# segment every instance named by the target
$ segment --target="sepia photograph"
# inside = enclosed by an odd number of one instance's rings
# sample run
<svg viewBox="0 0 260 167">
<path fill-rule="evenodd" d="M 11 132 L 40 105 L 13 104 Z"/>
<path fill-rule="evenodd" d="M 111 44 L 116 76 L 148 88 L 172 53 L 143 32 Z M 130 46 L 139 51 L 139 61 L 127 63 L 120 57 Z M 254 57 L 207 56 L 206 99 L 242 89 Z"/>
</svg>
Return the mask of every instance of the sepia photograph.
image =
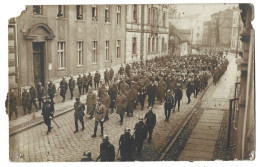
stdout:
<svg viewBox="0 0 260 167">
<path fill-rule="evenodd" d="M 203 161 L 254 161 L 256 149 L 255 86 L 255 32 L 252 22 L 255 17 L 255 8 L 253 4 L 247 3 L 179 3 L 107 4 L 68 4 L 61 2 L 54 5 L 38 4 L 25 5 L 19 16 L 14 16 L 5 21 L 8 25 L 8 55 L 4 53 L 8 62 L 6 75 L 8 88 L 2 91 L 5 99 L 5 117 L 8 121 L 9 151 L 9 162 L 59 162 L 138 162 L 186 161 L 190 162 Z"/>
</svg>

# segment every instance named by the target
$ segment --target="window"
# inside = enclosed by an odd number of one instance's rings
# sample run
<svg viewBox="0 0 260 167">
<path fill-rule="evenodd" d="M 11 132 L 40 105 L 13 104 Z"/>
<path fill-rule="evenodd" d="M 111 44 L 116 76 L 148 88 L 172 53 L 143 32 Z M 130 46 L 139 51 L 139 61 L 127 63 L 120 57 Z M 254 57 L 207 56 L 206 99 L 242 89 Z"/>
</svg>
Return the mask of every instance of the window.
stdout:
<svg viewBox="0 0 260 167">
<path fill-rule="evenodd" d="M 116 50 L 117 48 L 116 53 L 117 58 L 120 58 L 121 56 L 121 42 L 122 41 L 118 40 L 117 39 Z"/>
<path fill-rule="evenodd" d="M 152 52 L 156 51 L 155 50 L 155 38 L 153 36 L 152 41 Z"/>
<path fill-rule="evenodd" d="M 155 25 L 155 20 L 156 14 L 155 13 L 155 9 L 154 7 L 152 17 L 153 21 L 152 19 L 153 25 Z"/>
<path fill-rule="evenodd" d="M 108 5 L 106 5 L 105 10 L 105 20 L 106 24 L 108 22 L 110 22 L 110 6 Z"/>
<path fill-rule="evenodd" d="M 117 6 L 117 24 L 121 24 L 121 6 Z"/>
<path fill-rule="evenodd" d="M 132 40 L 132 54 L 136 54 L 136 48 L 137 50 L 136 45 L 136 37 L 133 37 Z"/>
<path fill-rule="evenodd" d="M 165 41 L 164 43 L 164 38 L 162 38 L 162 52 L 164 52 L 164 50 L 165 48 L 164 49 L 165 43 L 164 45 Z"/>
<path fill-rule="evenodd" d="M 76 5 L 76 13 L 77 11 L 76 15 L 77 13 L 76 19 L 79 20 L 83 20 L 83 6 L 81 5 Z"/>
<path fill-rule="evenodd" d="M 148 24 L 152 23 L 151 22 L 151 9 L 149 7 L 148 12 Z"/>
<path fill-rule="evenodd" d="M 92 5 L 92 21 L 97 21 L 98 20 L 97 15 L 97 6 L 96 5 Z"/>
<path fill-rule="evenodd" d="M 148 53 L 152 52 L 151 51 L 150 47 L 151 43 L 150 40 L 151 40 L 149 36 L 148 41 Z"/>
<path fill-rule="evenodd" d="M 38 5 L 33 5 L 33 14 L 40 15 L 42 15 L 42 6 Z"/>
<path fill-rule="evenodd" d="M 137 22 L 137 5 L 134 5 L 133 8 L 133 20 L 136 24 Z"/>
<path fill-rule="evenodd" d="M 97 41 L 93 41 L 92 44 L 92 63 L 97 63 Z"/>
<path fill-rule="evenodd" d="M 58 55 L 60 60 L 60 64 L 59 67 L 61 68 L 65 68 L 66 64 L 65 66 L 66 63 L 65 58 L 65 42 L 58 42 Z"/>
<path fill-rule="evenodd" d="M 108 61 L 109 59 L 109 41 L 105 41 L 105 61 Z"/>
<path fill-rule="evenodd" d="M 64 10 L 65 6 L 63 5 L 58 5 L 58 10 L 57 17 L 61 17 L 64 16 Z"/>
<path fill-rule="evenodd" d="M 78 65 L 83 65 L 83 52 L 82 54 L 83 42 L 82 41 L 78 41 L 77 44 L 77 51 L 78 61 Z"/>
<path fill-rule="evenodd" d="M 164 17 L 166 17 L 164 12 L 163 15 L 163 27 L 167 26 L 166 25 L 166 18 Z"/>
<path fill-rule="evenodd" d="M 156 41 L 156 52 L 158 52 L 158 45 L 159 43 L 158 42 L 159 40 L 157 36 Z"/>
</svg>

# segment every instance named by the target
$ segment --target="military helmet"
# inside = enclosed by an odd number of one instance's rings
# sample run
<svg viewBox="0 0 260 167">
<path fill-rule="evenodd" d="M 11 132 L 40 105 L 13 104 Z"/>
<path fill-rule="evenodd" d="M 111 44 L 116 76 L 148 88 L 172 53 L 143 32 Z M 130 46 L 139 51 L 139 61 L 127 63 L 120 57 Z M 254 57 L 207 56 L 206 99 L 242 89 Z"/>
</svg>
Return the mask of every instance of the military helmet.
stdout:
<svg viewBox="0 0 260 167">
<path fill-rule="evenodd" d="M 149 110 L 152 110 L 152 107 L 149 107 Z"/>
<path fill-rule="evenodd" d="M 125 133 L 130 133 L 130 128 L 126 127 L 125 129 Z"/>
<path fill-rule="evenodd" d="M 139 117 L 139 121 L 143 121 L 143 117 Z"/>
<path fill-rule="evenodd" d="M 80 97 L 76 97 L 76 101 L 79 101 L 80 99 Z"/>
<path fill-rule="evenodd" d="M 106 133 L 103 137 L 103 140 L 109 140 L 108 134 L 107 136 Z"/>
</svg>

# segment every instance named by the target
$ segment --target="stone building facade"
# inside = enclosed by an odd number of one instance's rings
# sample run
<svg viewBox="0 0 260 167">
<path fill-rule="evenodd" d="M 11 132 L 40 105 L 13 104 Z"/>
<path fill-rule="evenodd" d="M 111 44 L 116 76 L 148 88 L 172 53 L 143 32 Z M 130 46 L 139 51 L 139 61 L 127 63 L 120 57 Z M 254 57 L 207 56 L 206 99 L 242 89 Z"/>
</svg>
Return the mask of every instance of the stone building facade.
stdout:
<svg viewBox="0 0 260 167">
<path fill-rule="evenodd" d="M 80 73 L 84 73 L 115 66 L 120 65 L 125 62 L 125 5 L 50 5 L 35 5 L 31 6 L 27 6 L 25 11 L 18 17 L 9 21 L 9 62 L 11 62 L 9 72 L 9 86 L 11 88 L 10 83 L 14 82 L 14 75 L 16 78 L 16 82 L 19 88 L 26 87 L 41 82 L 45 87 L 50 79 L 58 83 L 62 77 L 67 77 L 70 75 L 76 75 Z"/>
<path fill-rule="evenodd" d="M 240 40 L 240 34 L 242 33 L 243 29 L 243 24 L 241 20 L 240 11 L 240 9 L 239 8 L 235 8 L 234 10 L 233 8 L 233 12 L 232 29 L 231 38 L 230 51 L 234 53 L 241 52 L 242 50 L 242 42 Z"/>
<path fill-rule="evenodd" d="M 168 55 L 168 39 L 169 35 L 168 14 L 168 5 L 156 5 L 148 4 L 144 5 L 138 4 L 139 5 L 132 4 L 134 5 L 126 5 L 126 50 L 125 48 L 126 62 L 129 63 L 135 61 L 150 59 L 158 56 Z"/>
</svg>

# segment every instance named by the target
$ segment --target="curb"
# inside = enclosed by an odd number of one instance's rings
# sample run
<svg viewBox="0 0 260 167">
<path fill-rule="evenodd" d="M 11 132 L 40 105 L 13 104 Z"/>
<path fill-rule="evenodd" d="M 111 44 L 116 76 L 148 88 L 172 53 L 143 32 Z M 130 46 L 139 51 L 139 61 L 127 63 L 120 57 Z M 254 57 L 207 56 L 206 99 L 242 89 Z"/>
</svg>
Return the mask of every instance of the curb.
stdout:
<svg viewBox="0 0 260 167">
<path fill-rule="evenodd" d="M 24 131 L 34 127 L 43 123 L 44 121 L 43 120 L 35 123 L 33 123 L 27 126 L 14 131 L 10 133 L 9 132 L 9 137 L 13 136 Z M 70 108 L 66 110 L 62 112 L 61 112 L 54 116 L 54 118 L 55 118 L 64 114 L 73 110 L 75 108 Z"/>
<path fill-rule="evenodd" d="M 192 111 L 186 120 L 183 124 L 182 126 L 177 133 L 168 146 L 166 146 L 164 150 L 161 154 L 160 159 L 159 157 L 158 161 L 163 161 L 163 160 L 165 156 L 169 151 L 172 146 L 175 142 L 184 128 L 187 123 L 190 119 L 194 112 L 196 111 L 195 108 L 197 108 L 198 104 L 199 104 L 201 99 L 202 99 L 204 95 L 207 91 L 210 86 L 211 86 L 213 82 L 211 82 L 203 93 L 199 100 L 196 104 L 192 109 L 191 111 Z"/>
</svg>

